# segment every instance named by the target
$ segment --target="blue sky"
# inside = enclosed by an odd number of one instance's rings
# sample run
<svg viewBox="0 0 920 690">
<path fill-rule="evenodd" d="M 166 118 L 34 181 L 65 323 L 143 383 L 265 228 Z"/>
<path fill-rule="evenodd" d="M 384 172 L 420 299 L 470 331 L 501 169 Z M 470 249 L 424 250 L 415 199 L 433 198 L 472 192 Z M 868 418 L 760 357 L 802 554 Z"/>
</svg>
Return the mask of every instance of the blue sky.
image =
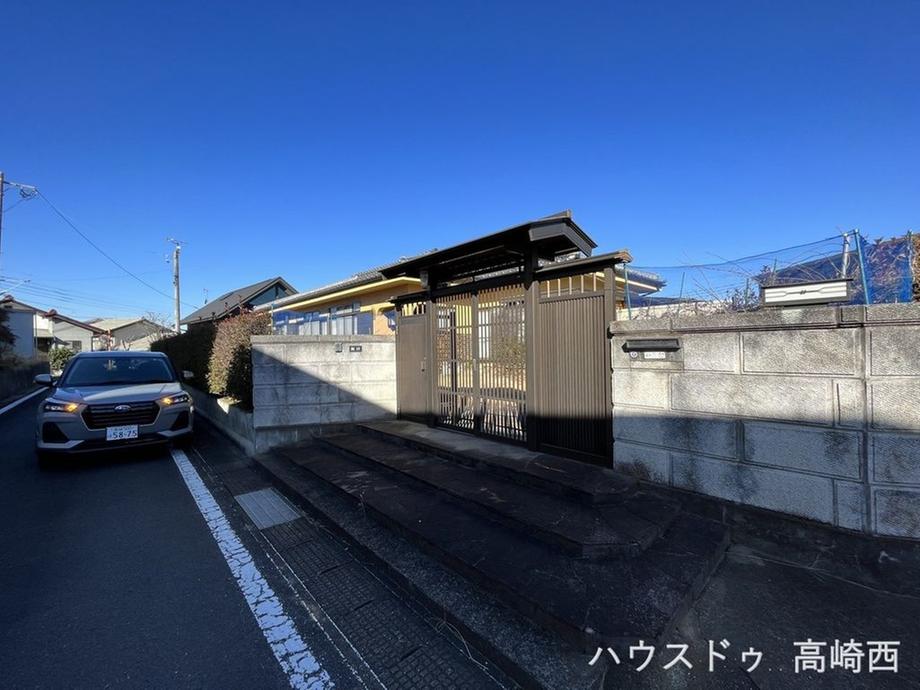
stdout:
<svg viewBox="0 0 920 690">
<path fill-rule="evenodd" d="M 918 229 L 920 123 L 920 2 L 684 2 L 525 3 L 103 2 L 88 2 L 5 3 L 0 12 L 4 64 L 0 77 L 0 167 L 10 179 L 35 185 L 106 251 L 167 294 L 172 290 L 166 236 L 183 239 L 183 298 L 190 306 L 235 287 L 279 273 L 303 290 L 430 247 L 442 247 L 519 221 L 568 208 L 605 251 L 629 247 L 639 265 L 666 265 L 750 254 L 822 238 L 856 226 L 872 237 Z M 1 276 L 32 281 L 13 293 L 78 317 L 171 311 L 170 300 L 118 272 L 37 199 L 15 206 L 4 217 Z"/>
</svg>

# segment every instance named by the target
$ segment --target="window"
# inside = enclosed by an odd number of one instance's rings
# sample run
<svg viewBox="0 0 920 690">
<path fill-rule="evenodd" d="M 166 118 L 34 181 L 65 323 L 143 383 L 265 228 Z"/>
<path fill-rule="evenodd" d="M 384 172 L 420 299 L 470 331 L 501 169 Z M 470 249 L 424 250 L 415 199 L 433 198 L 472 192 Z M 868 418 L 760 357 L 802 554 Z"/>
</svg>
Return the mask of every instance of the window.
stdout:
<svg viewBox="0 0 920 690">
<path fill-rule="evenodd" d="M 326 323 L 327 320 L 322 313 L 315 311 L 303 314 L 302 322 L 295 329 L 288 331 L 293 334 L 308 335 L 322 335 L 325 333 Z"/>
<path fill-rule="evenodd" d="M 78 340 L 70 341 L 70 347 L 75 353 L 82 352 L 82 341 Z"/>
<path fill-rule="evenodd" d="M 328 310 L 306 312 L 284 311 L 274 312 L 273 329 L 275 334 L 298 335 L 369 335 L 373 333 L 373 313 L 360 311 L 360 301 L 351 304 L 332 307 Z"/>
<path fill-rule="evenodd" d="M 251 307 L 257 306 L 280 299 L 284 297 L 288 296 L 289 292 L 286 288 L 279 284 L 277 284 L 257 295 L 246 304 Z"/>
<path fill-rule="evenodd" d="M 355 303 L 346 306 L 332 307 L 330 310 L 330 329 L 329 333 L 335 335 L 351 335 L 357 333 L 357 316 L 360 311 L 360 303 Z"/>
</svg>

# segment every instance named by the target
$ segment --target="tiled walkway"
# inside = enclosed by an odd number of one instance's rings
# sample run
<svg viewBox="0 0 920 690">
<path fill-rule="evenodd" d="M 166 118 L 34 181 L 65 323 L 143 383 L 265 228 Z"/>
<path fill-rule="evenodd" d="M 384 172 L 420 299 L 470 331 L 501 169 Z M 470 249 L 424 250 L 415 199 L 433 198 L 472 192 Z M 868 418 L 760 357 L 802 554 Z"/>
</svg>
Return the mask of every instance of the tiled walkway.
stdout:
<svg viewBox="0 0 920 690">
<path fill-rule="evenodd" d="M 232 495 L 270 547 L 274 560 L 280 560 L 365 664 L 369 675 L 387 688 L 467 688 L 476 689 L 508 685 L 499 672 L 468 656 L 465 645 L 402 594 L 380 579 L 358 559 L 346 543 L 300 512 L 272 489 L 255 467 L 240 451 L 206 427 L 197 433 L 196 448 L 200 453 L 188 453 L 200 472 Z"/>
</svg>

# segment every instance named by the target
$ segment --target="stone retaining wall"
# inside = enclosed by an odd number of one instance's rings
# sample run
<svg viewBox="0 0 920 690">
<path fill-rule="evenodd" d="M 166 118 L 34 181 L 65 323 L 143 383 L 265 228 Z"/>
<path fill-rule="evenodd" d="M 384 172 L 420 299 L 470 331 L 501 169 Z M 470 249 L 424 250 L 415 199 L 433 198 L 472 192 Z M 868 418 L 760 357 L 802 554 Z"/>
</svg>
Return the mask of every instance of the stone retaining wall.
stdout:
<svg viewBox="0 0 920 690">
<path fill-rule="evenodd" d="M 250 455 L 256 455 L 275 447 L 292 444 L 310 437 L 338 430 L 351 423 L 393 418 L 396 410 L 396 384 L 395 339 L 388 336 L 252 336 L 253 394 L 253 411 L 245 411 L 225 399 L 218 399 L 188 387 L 195 397 L 196 411 L 223 430 Z"/>
<path fill-rule="evenodd" d="M 611 322 L 615 448 L 614 467 L 651 481 L 871 533 L 920 539 L 920 304 L 766 310 L 749 313 Z M 680 349 L 657 359 L 623 351 L 624 342 L 649 337 L 679 338 Z"/>
<path fill-rule="evenodd" d="M 394 417 L 396 410 L 396 372 L 395 339 L 388 336 L 252 336 L 253 387 L 253 425 L 256 430 L 282 430 L 288 428 L 346 424 Z"/>
</svg>

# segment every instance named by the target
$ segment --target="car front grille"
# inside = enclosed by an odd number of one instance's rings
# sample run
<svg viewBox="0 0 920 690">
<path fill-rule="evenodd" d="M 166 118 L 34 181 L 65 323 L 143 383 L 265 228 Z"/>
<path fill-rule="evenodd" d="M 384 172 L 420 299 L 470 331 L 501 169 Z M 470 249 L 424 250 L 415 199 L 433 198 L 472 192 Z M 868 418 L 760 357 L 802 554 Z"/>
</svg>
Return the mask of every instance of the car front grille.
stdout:
<svg viewBox="0 0 920 690">
<path fill-rule="evenodd" d="M 159 411 L 159 406 L 154 402 L 140 402 L 136 403 L 130 403 L 103 405 L 90 405 L 81 413 L 88 428 L 93 429 L 99 429 L 112 426 L 135 424 L 141 425 L 154 423 Z M 128 410 L 117 411 L 116 408 L 127 406 Z"/>
</svg>

